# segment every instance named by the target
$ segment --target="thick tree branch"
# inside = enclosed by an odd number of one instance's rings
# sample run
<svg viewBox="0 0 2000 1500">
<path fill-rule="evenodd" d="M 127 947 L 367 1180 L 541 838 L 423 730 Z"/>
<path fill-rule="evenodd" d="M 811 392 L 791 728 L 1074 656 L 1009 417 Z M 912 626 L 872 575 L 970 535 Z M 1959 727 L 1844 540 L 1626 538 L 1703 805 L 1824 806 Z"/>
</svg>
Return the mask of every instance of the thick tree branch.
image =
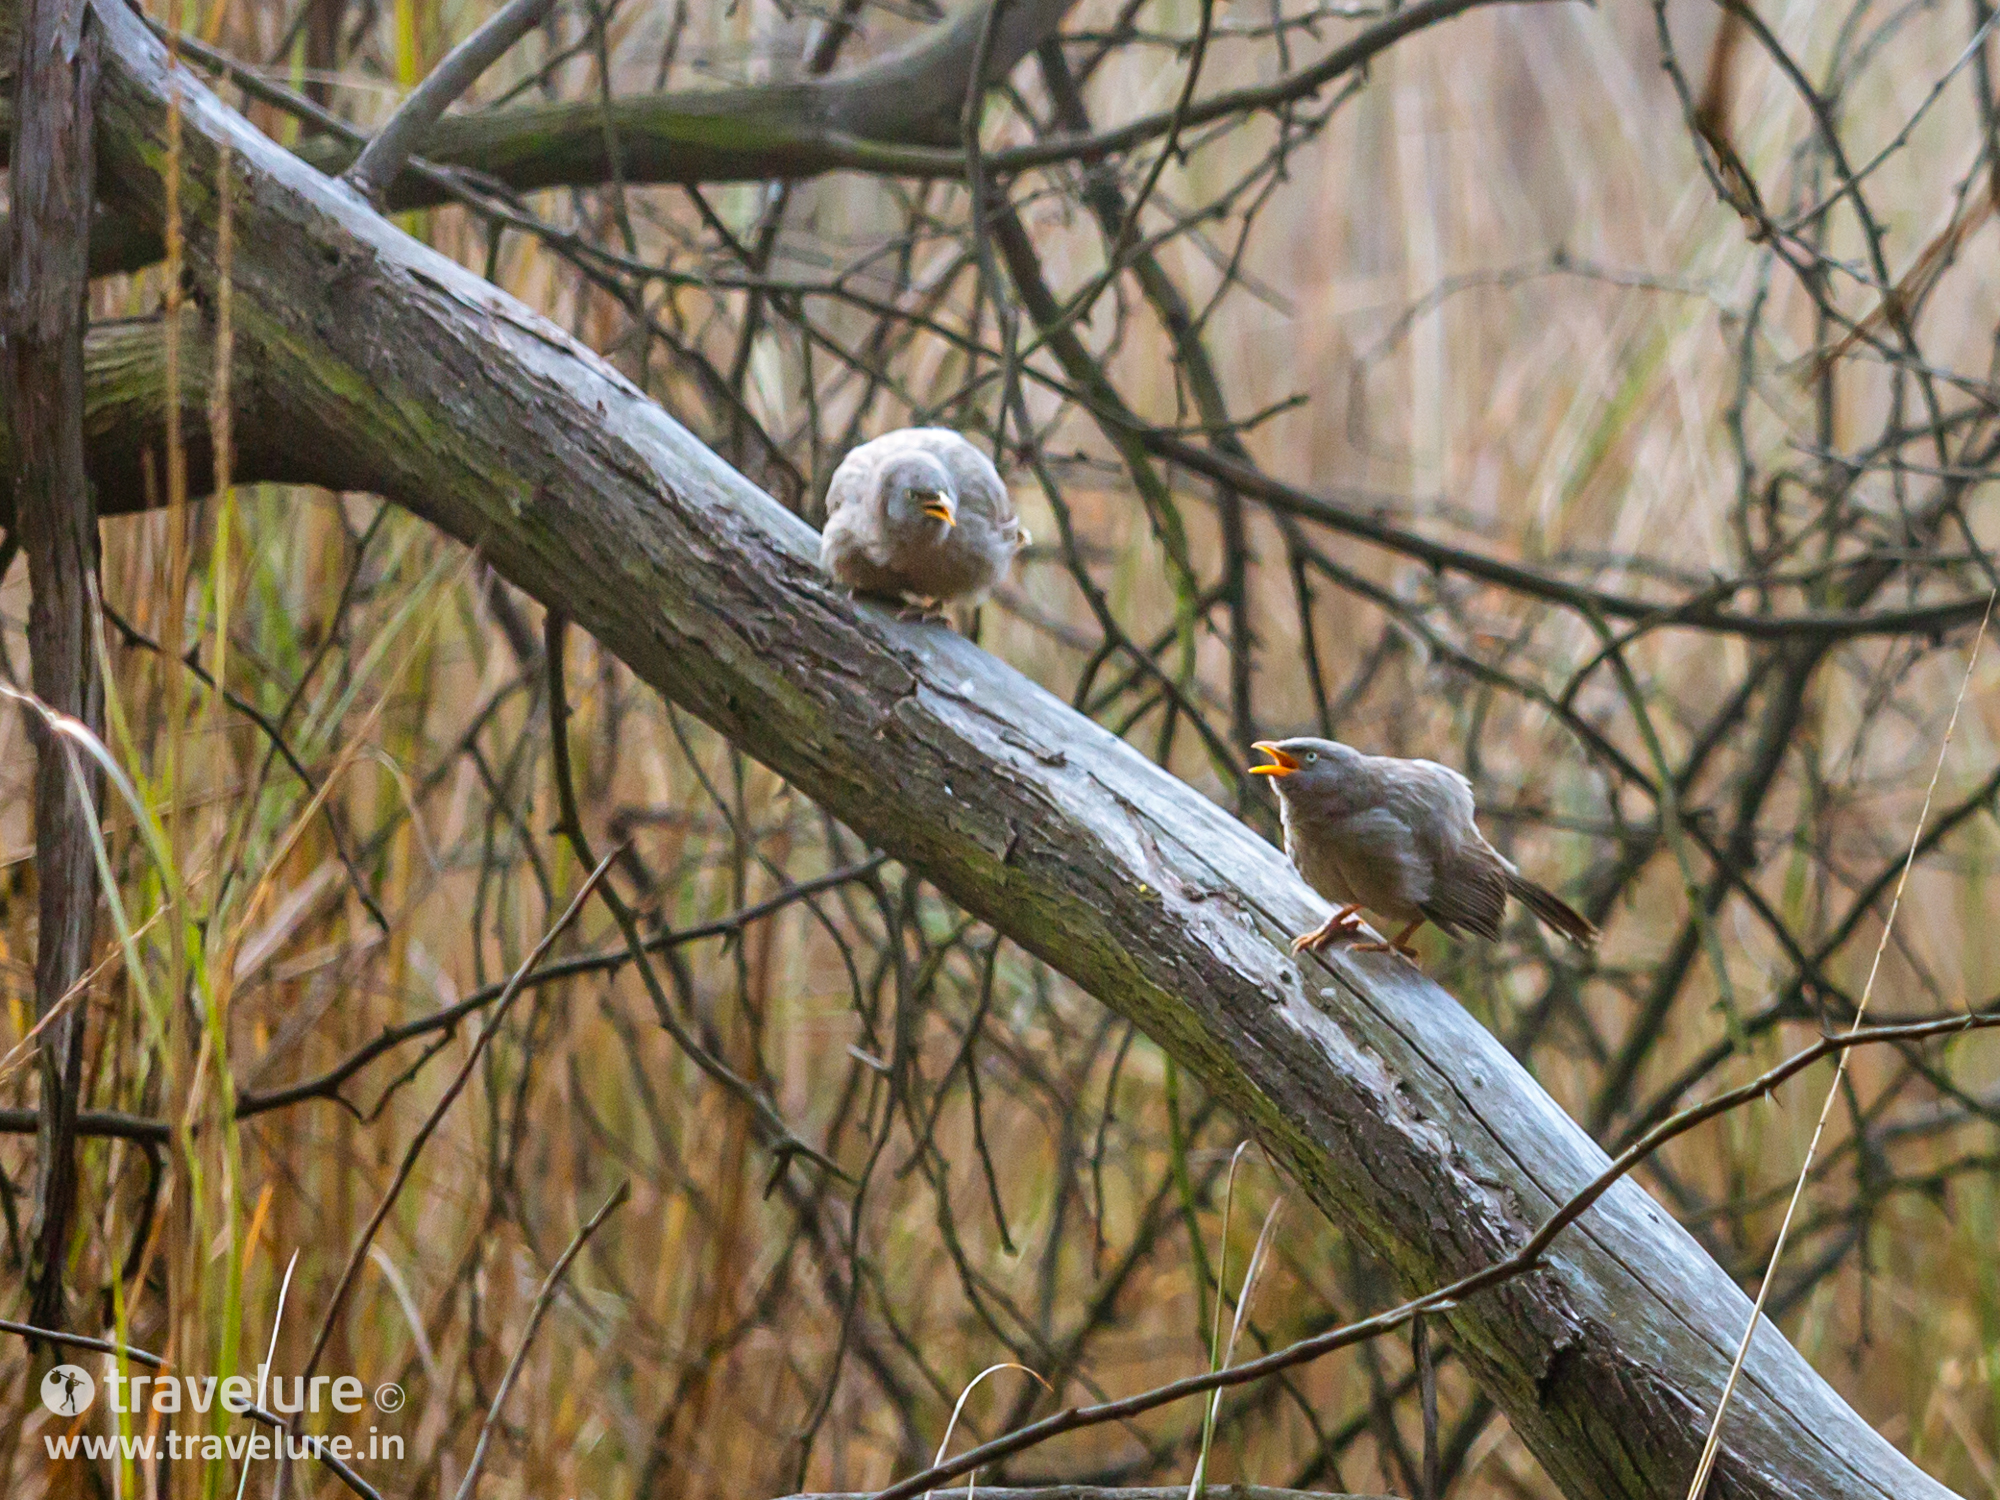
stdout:
<svg viewBox="0 0 2000 1500">
<path fill-rule="evenodd" d="M 969 5 L 917 45 L 842 75 L 773 85 L 620 98 L 609 106 L 623 180 L 632 182 L 710 182 L 809 177 L 843 169 L 914 178 L 964 178 L 968 162 L 958 143 L 958 118 L 989 4 Z M 996 177 L 1070 161 L 1092 162 L 1230 116 L 1274 110 L 1310 98 L 1409 36 L 1482 6 L 1530 0 L 1424 0 L 1366 28 L 1316 63 L 1264 86 L 1227 91 L 1088 135 L 1063 136 L 983 154 L 984 169 Z M 605 145 L 606 112 L 595 100 L 459 116 L 439 123 L 423 140 L 422 153 L 437 164 L 472 168 L 521 189 L 610 180 L 612 172 Z M 1009 0 L 996 25 L 986 74 L 998 80 L 1053 32 L 1075 0 Z"/>
<path fill-rule="evenodd" d="M 83 429 L 86 474 L 95 492 L 99 514 L 109 516 L 142 509 L 149 503 L 143 468 L 149 451 L 156 466 L 163 451 L 168 403 L 164 319 L 147 318 L 95 324 L 85 335 Z M 239 484 L 273 480 L 341 487 L 346 477 L 341 456 L 295 452 L 282 425 L 261 403 L 257 352 L 239 347 L 234 355 L 230 392 L 232 407 L 232 473 Z M 181 428 L 185 437 L 190 494 L 205 494 L 215 472 L 207 422 L 214 335 L 198 307 L 183 309 L 179 351 Z M 0 527 L 12 531 L 16 524 L 15 482 L 16 444 L 11 425 L 0 420 Z M 165 503 L 156 485 L 151 504 Z"/>
<path fill-rule="evenodd" d="M 480 549 L 502 575 L 583 625 L 638 674 L 1146 1030 L 1257 1132 L 1311 1202 L 1354 1229 L 1410 1289 L 1444 1284 L 1505 1258 L 1606 1159 L 1491 1036 L 1441 991 L 1396 961 L 1339 955 L 1301 970 L 1281 941 L 1323 913 L 1274 848 L 1111 736 L 960 638 L 852 605 L 817 570 L 811 532 L 720 461 L 604 362 L 461 267 L 421 247 L 257 133 L 197 86 L 185 92 L 190 265 L 198 280 L 213 276 L 212 194 L 220 146 L 232 148 L 240 229 L 234 270 L 239 336 L 258 351 L 268 401 L 292 423 L 296 443 L 348 455 L 355 478 Z M 1684 1483 L 1748 1305 L 1740 1290 L 1629 1180 L 1612 1189 L 1551 1252 L 1544 1270 L 1478 1296 L 1449 1314 L 1454 1346 L 1554 1477 L 1572 1496 L 1666 1494 Z M 1946 1493 L 1881 1441 L 1770 1328 L 1753 1349 L 1717 1478 L 1735 1494 L 1924 1497 Z M 107 0 L 102 163 L 123 207 L 158 219 L 166 82 L 163 52 L 130 13 Z"/>
</svg>

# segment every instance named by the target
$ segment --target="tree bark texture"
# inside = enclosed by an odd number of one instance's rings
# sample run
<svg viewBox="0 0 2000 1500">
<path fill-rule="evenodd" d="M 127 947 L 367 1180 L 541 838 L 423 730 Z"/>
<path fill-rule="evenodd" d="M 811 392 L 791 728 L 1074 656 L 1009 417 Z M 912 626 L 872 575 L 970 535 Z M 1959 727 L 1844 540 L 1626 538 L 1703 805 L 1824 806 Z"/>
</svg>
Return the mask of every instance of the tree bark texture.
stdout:
<svg viewBox="0 0 2000 1500">
<path fill-rule="evenodd" d="M 646 680 L 805 791 L 854 829 L 1145 1029 L 1258 1134 L 1306 1198 L 1363 1238 L 1411 1290 L 1428 1289 L 1502 1257 L 1605 1164 L 1601 1151 L 1453 999 L 1396 958 L 1339 954 L 1296 962 L 1284 942 L 1326 914 L 1274 847 L 1089 720 L 958 636 L 852 603 L 817 569 L 813 533 L 710 452 L 606 363 L 472 273 L 416 244 L 193 85 L 184 93 L 190 269 L 211 278 L 217 148 L 232 147 L 236 321 L 266 418 L 318 479 L 389 496 L 483 553 L 503 576 L 588 629 Z M 1557 1243 L 1544 1267 L 1450 1313 L 1453 1346 L 1570 1496 L 1682 1496 L 1750 1303 L 1640 1187 L 1626 1180 Z M 1765 1323 L 1732 1404 L 1712 1495 L 1920 1498 L 1947 1494 L 1884 1441 Z M 159 222 L 166 77 L 163 51 L 120 4 L 106 3 L 101 162 L 107 193 L 141 221 Z"/>
<path fill-rule="evenodd" d="M 97 517 L 84 466 L 82 358 L 93 176 L 92 100 L 97 81 L 98 30 L 84 0 L 24 0 L 18 35 L 16 124 L 10 163 L 9 256 L 0 365 L 0 402 L 9 414 L 19 539 L 27 560 L 32 597 L 28 631 L 32 688 L 46 706 L 101 730 L 102 692 L 96 657 Z M 60 1006 L 89 964 L 97 886 L 91 836 L 101 784 L 92 761 L 74 765 L 67 744 L 31 712 L 27 720 L 37 755 L 34 801 L 38 918 L 35 988 L 38 1021 Z M 40 1176 L 32 1254 L 32 1320 L 41 1327 L 64 1328 L 63 1266 L 76 1194 L 75 1121 L 83 1055 L 84 1010 L 76 1000 L 41 1033 Z"/>
<path fill-rule="evenodd" d="M 156 478 L 150 503 L 158 506 L 167 421 L 165 320 L 156 316 L 94 323 L 86 332 L 83 350 L 83 412 L 84 466 L 99 518 L 132 512 L 149 504 L 143 467 L 150 453 Z M 315 470 L 310 454 L 293 451 L 262 401 L 253 351 L 233 349 L 230 392 L 232 419 L 231 472 L 237 483 L 252 484 L 268 480 L 341 486 L 343 472 L 335 455 Z M 215 470 L 208 411 L 215 339 L 212 323 L 201 306 L 183 304 L 179 342 L 179 405 L 190 495 L 205 494 Z M 11 425 L 0 421 L 0 529 L 15 529 L 16 445 Z"/>
</svg>

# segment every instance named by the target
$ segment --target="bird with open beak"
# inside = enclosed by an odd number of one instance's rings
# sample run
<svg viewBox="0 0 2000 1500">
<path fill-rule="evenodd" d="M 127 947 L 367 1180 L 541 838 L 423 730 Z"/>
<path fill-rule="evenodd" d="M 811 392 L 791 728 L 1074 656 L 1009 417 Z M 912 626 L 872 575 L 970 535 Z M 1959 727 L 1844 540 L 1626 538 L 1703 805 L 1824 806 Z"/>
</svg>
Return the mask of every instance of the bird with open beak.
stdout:
<svg viewBox="0 0 2000 1500">
<path fill-rule="evenodd" d="M 977 604 L 1005 574 L 1014 556 L 1028 541 L 1007 488 L 989 458 L 958 432 L 943 428 L 912 428 L 891 432 L 854 448 L 836 469 L 827 492 L 827 517 L 821 541 L 821 566 L 856 593 L 897 602 L 920 601 L 919 615 L 956 603 Z"/>
<path fill-rule="evenodd" d="M 1595 944 L 1599 932 L 1592 923 L 1545 888 L 1530 880 L 1488 843 L 1476 825 L 1472 786 L 1462 774 L 1433 761 L 1371 756 L 1329 739 L 1296 738 L 1253 745 L 1268 761 L 1249 768 L 1250 774 L 1268 777 L 1280 799 L 1286 853 L 1307 883 L 1337 909 L 1325 923 L 1293 941 L 1293 951 L 1318 950 L 1337 938 L 1358 936 L 1363 909 L 1404 925 L 1390 941 L 1355 944 L 1354 951 L 1394 951 L 1414 961 L 1410 938 L 1426 920 L 1456 938 L 1462 929 L 1497 940 L 1508 897 L 1517 897 L 1546 925 L 1580 947 Z"/>
</svg>

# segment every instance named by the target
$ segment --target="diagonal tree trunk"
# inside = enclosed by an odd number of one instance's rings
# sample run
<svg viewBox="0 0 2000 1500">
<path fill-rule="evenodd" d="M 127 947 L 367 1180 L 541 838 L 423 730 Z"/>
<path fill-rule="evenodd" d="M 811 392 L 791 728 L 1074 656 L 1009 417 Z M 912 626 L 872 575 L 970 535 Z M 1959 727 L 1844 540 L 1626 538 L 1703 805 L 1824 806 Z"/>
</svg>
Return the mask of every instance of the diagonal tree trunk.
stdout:
<svg viewBox="0 0 2000 1500">
<path fill-rule="evenodd" d="M 10 166 L 9 258 L 0 365 L 0 403 L 9 412 L 19 536 L 33 593 L 28 632 L 34 691 L 47 707 L 101 730 L 102 690 L 96 657 L 97 517 L 84 466 L 83 341 L 93 174 L 92 100 L 97 80 L 98 32 L 83 0 L 27 0 L 20 17 L 16 118 Z M 75 1134 L 83 1055 L 84 1008 L 72 994 L 89 961 L 97 886 L 90 835 L 101 784 L 92 762 L 74 764 L 67 743 L 31 712 L 28 727 L 37 750 L 35 821 L 38 927 L 35 979 L 41 1085 L 39 1182 L 31 1268 L 33 1322 L 44 1327 L 66 1327 L 63 1272 L 76 1196 Z"/>
<path fill-rule="evenodd" d="M 239 228 L 234 273 L 238 327 L 288 451 L 402 503 L 486 555 L 500 573 L 585 627 L 662 693 L 688 707 L 869 838 L 1143 1027 L 1257 1132 L 1306 1197 L 1362 1237 L 1410 1288 L 1427 1288 L 1500 1258 L 1601 1167 L 1604 1157 L 1510 1056 L 1446 994 L 1400 964 L 1340 956 L 1298 965 L 1281 940 L 1323 914 L 1274 848 L 1104 731 L 962 639 L 851 605 L 816 568 L 812 533 L 718 459 L 606 364 L 486 283 L 407 238 L 192 85 L 185 114 L 190 267 L 211 278 L 217 148 L 231 145 Z M 1680 1496 L 1750 1305 L 1735 1284 L 1629 1180 L 1557 1243 L 1546 1266 L 1450 1313 L 1454 1347 L 1570 1496 Z M 1947 1493 L 1877 1437 L 1767 1324 L 1731 1408 L 1715 1495 L 1923 1498 Z M 163 52 L 123 6 L 107 0 L 100 116 L 106 189 L 127 213 L 158 223 L 166 80 Z"/>
</svg>

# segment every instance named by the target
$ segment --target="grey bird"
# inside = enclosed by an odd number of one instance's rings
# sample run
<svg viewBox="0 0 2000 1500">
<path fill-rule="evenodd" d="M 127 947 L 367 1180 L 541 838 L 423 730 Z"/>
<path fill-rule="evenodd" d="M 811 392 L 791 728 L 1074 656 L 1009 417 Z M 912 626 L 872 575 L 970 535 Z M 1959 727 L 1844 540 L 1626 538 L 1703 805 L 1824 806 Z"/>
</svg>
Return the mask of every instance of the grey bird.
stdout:
<svg viewBox="0 0 2000 1500">
<path fill-rule="evenodd" d="M 1540 921 L 1578 946 L 1591 947 L 1599 937 L 1597 927 L 1551 892 L 1528 878 L 1487 842 L 1475 823 L 1473 790 L 1464 775 L 1433 761 L 1367 755 L 1335 741 L 1306 737 L 1254 744 L 1270 762 L 1249 767 L 1250 774 L 1269 777 L 1280 798 L 1286 853 L 1307 883 L 1338 909 L 1325 923 L 1293 941 L 1293 951 L 1321 949 L 1336 938 L 1357 935 L 1361 909 L 1406 925 L 1390 941 L 1356 944 L 1354 951 L 1394 951 L 1415 960 L 1409 938 L 1427 920 L 1455 938 L 1463 928 L 1490 940 L 1498 938 L 1508 896 L 1520 899 Z"/>
<path fill-rule="evenodd" d="M 933 611 L 949 603 L 978 603 L 1005 574 L 1015 554 L 1029 542 L 1004 482 L 987 456 L 955 430 L 931 427 L 896 430 L 858 446 L 841 461 L 829 484 L 821 548 L 822 567 L 857 594 L 899 601 L 917 600 Z"/>
</svg>

